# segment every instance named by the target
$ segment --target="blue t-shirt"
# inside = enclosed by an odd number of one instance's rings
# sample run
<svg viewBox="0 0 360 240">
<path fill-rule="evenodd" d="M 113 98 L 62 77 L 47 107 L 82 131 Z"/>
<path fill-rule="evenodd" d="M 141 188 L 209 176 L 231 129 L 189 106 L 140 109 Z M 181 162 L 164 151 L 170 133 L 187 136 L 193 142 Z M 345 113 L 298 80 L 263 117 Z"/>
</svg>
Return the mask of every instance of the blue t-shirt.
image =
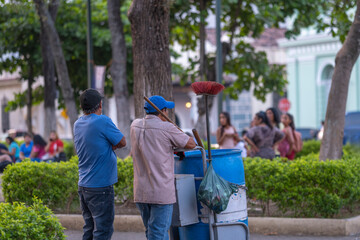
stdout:
<svg viewBox="0 0 360 240">
<path fill-rule="evenodd" d="M 16 149 L 14 157 L 15 155 L 15 158 L 19 158 L 20 154 L 20 149 L 18 145 L 14 140 L 9 146 L 9 152 L 13 152 L 11 151 L 15 148 Z"/>
<path fill-rule="evenodd" d="M 74 143 L 79 159 L 79 180 L 78 185 L 84 187 L 89 187 L 93 188 L 110 186 L 117 182 L 117 158 L 112 148 L 113 145 L 117 145 L 123 137 L 123 135 L 110 118 L 104 115 L 91 114 L 82 116 L 74 123 Z"/>
<path fill-rule="evenodd" d="M 32 140 L 27 148 L 25 143 L 23 143 L 20 147 L 20 152 L 22 152 L 23 153 L 25 157 L 29 157 L 31 153 L 33 145 L 33 144 Z"/>
</svg>

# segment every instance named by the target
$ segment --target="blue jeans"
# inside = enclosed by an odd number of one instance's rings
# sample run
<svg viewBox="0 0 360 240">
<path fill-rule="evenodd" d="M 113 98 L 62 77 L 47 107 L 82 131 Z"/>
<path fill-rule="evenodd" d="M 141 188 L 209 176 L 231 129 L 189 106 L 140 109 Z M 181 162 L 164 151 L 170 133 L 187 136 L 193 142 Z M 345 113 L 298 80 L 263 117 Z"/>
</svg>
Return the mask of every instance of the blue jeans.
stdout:
<svg viewBox="0 0 360 240">
<path fill-rule="evenodd" d="M 137 206 L 140 211 L 144 225 L 146 229 L 146 236 L 148 240 L 169 240 L 168 231 L 172 220 L 173 204 L 168 204 L 164 205 L 158 204 L 136 203 Z"/>
<path fill-rule="evenodd" d="M 83 240 L 110 240 L 114 230 L 113 228 L 114 216 L 115 212 L 114 205 L 114 191 L 113 186 L 104 187 L 98 188 L 88 188 L 79 186 L 78 190 L 82 212 L 83 217 L 85 222 L 83 229 Z"/>
</svg>

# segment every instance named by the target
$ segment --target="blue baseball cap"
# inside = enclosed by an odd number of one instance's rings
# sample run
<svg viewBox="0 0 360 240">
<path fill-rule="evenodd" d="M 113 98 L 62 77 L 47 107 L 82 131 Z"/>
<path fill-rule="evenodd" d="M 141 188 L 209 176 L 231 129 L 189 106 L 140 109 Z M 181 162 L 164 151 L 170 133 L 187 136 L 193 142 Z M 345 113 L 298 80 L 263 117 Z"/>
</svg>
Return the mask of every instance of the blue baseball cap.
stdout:
<svg viewBox="0 0 360 240">
<path fill-rule="evenodd" d="M 151 96 L 149 99 L 153 104 L 161 110 L 165 108 L 171 109 L 174 108 L 175 104 L 173 103 L 175 102 L 167 101 L 161 96 L 154 95 L 155 96 Z M 146 113 L 153 113 L 157 112 L 155 108 L 154 108 L 147 102 L 145 102 L 144 108 L 146 111 Z"/>
</svg>

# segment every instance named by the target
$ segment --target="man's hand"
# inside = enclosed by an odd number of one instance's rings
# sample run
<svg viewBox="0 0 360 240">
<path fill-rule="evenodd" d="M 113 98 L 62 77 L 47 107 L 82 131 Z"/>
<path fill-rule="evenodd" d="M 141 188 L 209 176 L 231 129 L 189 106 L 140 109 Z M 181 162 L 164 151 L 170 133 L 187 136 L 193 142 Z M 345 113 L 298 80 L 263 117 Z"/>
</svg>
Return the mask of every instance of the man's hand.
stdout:
<svg viewBox="0 0 360 240">
<path fill-rule="evenodd" d="M 196 144 L 193 138 L 190 137 L 190 138 L 184 148 L 187 149 L 192 149 L 196 147 Z"/>
<path fill-rule="evenodd" d="M 116 145 L 113 145 L 112 148 L 114 150 L 121 148 L 126 146 L 126 141 L 125 137 L 123 137 L 120 142 Z"/>
</svg>

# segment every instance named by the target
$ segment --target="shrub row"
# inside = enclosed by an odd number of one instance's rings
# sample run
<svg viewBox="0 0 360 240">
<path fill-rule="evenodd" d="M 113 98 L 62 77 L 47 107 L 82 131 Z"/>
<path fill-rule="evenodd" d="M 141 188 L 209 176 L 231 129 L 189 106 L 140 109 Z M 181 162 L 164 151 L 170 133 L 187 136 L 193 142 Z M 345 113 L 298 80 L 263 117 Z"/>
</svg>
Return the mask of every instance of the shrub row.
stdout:
<svg viewBox="0 0 360 240">
<path fill-rule="evenodd" d="M 298 217 L 332 217 L 338 213 L 342 208 L 351 211 L 354 205 L 360 202 L 360 155 L 346 156 L 342 160 L 320 161 L 315 153 L 292 161 L 281 159 L 270 160 L 257 158 L 248 158 L 244 160 L 245 176 L 248 189 L 247 193 L 249 198 L 259 200 L 264 211 L 269 209 L 269 205 L 270 201 L 276 204 L 279 210 L 283 213 L 289 213 L 293 216 Z"/>
<path fill-rule="evenodd" d="M 331 217 L 337 214 L 343 208 L 351 212 L 355 204 L 359 204 L 360 196 L 360 157 L 359 150 L 349 146 L 344 146 L 344 156 L 342 160 L 324 161 L 318 161 L 318 153 L 303 156 L 293 161 L 288 161 L 284 159 L 277 159 L 271 160 L 256 158 L 248 158 L 244 159 L 246 183 L 248 190 L 247 194 L 250 199 L 256 199 L 260 201 L 264 212 L 269 209 L 269 202 L 275 203 L 280 211 L 296 217 Z M 6 201 L 11 202 L 17 201 L 31 204 L 35 195 L 53 210 L 64 209 L 69 212 L 72 204 L 78 204 L 77 189 L 78 176 L 77 157 L 73 157 L 69 162 L 51 163 L 34 163 L 26 161 L 7 168 L 3 176 L 3 190 Z M 118 159 L 118 182 L 114 187 L 117 201 L 123 202 L 133 197 L 133 166 L 131 157 L 123 160 Z M 308 146 L 304 144 L 304 149 L 317 148 Z M 313 145 L 319 143 L 312 141 Z"/>
<path fill-rule="evenodd" d="M 30 206 L 33 202 L 33 196 L 35 196 L 43 201 L 47 206 L 56 211 L 64 211 L 69 212 L 73 209 L 79 209 L 79 203 L 77 190 L 78 182 L 78 159 L 75 155 L 70 161 L 57 163 L 38 163 L 26 161 L 8 166 L 4 172 L 2 179 L 3 194 L 6 202 L 22 202 Z M 119 181 L 114 187 L 117 201 L 123 202 L 132 197 L 132 192 L 133 170 L 131 157 L 123 160 L 118 159 L 118 175 Z"/>
<path fill-rule="evenodd" d="M 32 206 L 27 207 L 22 203 L 15 202 L 14 204 L 6 203 L 0 203 L 0 239 L 42 240 L 66 240 L 65 236 L 63 232 L 64 229 L 61 225 L 58 220 L 53 214 L 50 209 L 44 206 L 41 201 L 35 198 Z"/>
</svg>

